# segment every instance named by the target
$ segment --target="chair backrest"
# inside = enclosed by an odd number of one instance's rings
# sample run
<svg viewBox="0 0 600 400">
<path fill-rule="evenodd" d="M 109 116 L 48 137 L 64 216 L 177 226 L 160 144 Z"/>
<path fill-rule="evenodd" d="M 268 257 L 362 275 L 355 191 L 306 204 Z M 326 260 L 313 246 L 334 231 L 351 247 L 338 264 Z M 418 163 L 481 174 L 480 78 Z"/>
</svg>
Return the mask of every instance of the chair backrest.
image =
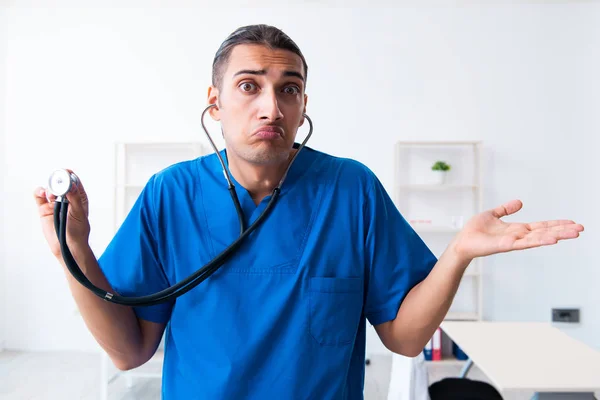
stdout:
<svg viewBox="0 0 600 400">
<path fill-rule="evenodd" d="M 496 388 L 485 382 L 463 378 L 445 378 L 430 385 L 429 389 L 429 393 L 431 400 L 503 400 L 502 396 Z"/>
</svg>

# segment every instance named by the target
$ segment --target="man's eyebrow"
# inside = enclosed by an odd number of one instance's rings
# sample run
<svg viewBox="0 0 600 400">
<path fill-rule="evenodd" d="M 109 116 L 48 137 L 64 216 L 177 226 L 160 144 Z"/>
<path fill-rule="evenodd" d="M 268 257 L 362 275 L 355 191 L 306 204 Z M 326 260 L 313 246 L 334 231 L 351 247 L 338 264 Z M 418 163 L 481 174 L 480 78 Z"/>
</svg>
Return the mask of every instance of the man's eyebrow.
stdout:
<svg viewBox="0 0 600 400">
<path fill-rule="evenodd" d="M 303 81 L 304 83 L 304 77 L 299 72 L 291 70 L 289 70 L 284 72 L 284 76 L 289 77 L 296 77 Z"/>
<path fill-rule="evenodd" d="M 245 70 L 241 70 L 235 73 L 233 77 L 244 74 L 257 75 L 266 75 L 266 70 L 251 70 L 247 69 Z M 288 70 L 284 71 L 283 75 L 287 77 L 296 77 L 303 81 L 304 83 L 304 78 L 301 73 L 291 70 Z"/>
</svg>

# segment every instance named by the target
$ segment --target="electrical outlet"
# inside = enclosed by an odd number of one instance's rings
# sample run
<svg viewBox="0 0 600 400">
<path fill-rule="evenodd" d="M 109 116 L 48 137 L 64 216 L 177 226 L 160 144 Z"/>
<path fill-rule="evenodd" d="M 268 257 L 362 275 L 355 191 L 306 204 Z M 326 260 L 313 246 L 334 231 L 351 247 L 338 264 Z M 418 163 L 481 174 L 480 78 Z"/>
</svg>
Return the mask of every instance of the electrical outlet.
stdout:
<svg viewBox="0 0 600 400">
<path fill-rule="evenodd" d="M 580 322 L 580 309 L 566 309 L 552 308 L 552 322 L 557 322 L 576 323 Z"/>
</svg>

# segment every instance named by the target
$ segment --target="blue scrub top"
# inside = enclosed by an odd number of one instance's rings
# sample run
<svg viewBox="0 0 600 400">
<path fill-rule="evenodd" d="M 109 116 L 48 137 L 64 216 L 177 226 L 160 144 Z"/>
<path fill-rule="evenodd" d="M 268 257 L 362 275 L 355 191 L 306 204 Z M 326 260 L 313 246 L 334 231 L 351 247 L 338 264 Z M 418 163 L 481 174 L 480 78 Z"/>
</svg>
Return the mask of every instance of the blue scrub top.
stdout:
<svg viewBox="0 0 600 400">
<path fill-rule="evenodd" d="M 363 399 L 365 356 L 366 320 L 375 325 L 394 319 L 402 300 L 411 288 L 426 277 L 437 260 L 400 213 L 373 172 L 357 161 L 336 157 L 304 146 L 291 168 L 278 200 L 267 219 L 247 239 L 236 254 L 208 279 L 173 302 L 134 309 L 140 319 L 166 323 L 162 394 L 164 400 L 199 399 Z M 117 293 L 127 296 L 147 295 L 164 289 L 189 276 L 211 260 L 239 236 L 239 223 L 218 158 L 213 154 L 173 165 L 152 176 L 117 233 L 99 260 L 100 267 Z M 234 181 L 248 225 L 256 219 L 269 201 L 269 195 L 257 207 L 246 190 Z"/>
</svg>

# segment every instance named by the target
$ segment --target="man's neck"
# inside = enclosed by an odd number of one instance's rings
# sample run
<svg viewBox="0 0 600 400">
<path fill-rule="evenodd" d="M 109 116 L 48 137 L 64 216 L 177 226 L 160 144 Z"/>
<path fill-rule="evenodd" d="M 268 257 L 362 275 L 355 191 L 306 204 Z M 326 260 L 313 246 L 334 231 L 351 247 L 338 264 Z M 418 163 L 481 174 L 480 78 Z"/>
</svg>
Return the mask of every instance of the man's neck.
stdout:
<svg viewBox="0 0 600 400">
<path fill-rule="evenodd" d="M 291 159 L 297 150 L 293 148 L 287 159 L 283 160 L 282 162 L 265 165 L 260 165 L 248 162 L 237 157 L 228 157 L 229 170 L 239 184 L 243 186 L 250 194 L 255 204 L 258 205 L 264 198 L 272 193 L 274 189 L 279 183 L 288 166 Z"/>
</svg>

